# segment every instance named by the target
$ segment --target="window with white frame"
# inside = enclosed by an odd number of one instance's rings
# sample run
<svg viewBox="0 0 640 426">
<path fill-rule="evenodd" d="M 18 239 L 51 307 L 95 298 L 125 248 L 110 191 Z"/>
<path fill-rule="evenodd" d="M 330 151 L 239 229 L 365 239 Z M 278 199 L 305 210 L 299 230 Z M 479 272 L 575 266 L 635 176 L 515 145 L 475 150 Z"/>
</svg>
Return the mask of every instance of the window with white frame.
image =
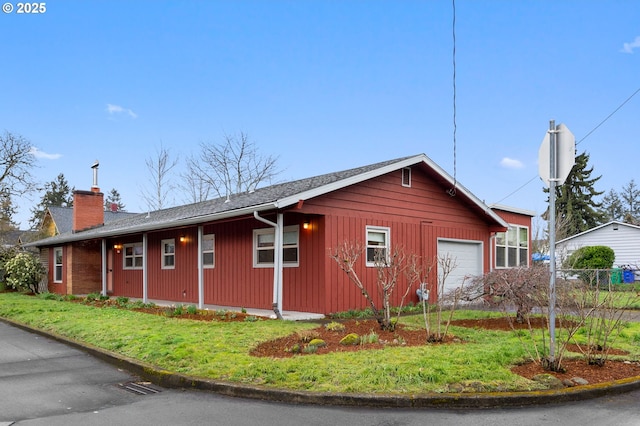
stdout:
<svg viewBox="0 0 640 426">
<path fill-rule="evenodd" d="M 175 239 L 167 239 L 161 241 L 162 253 L 162 269 L 175 269 Z"/>
<path fill-rule="evenodd" d="M 407 167 L 402 169 L 402 186 L 407 187 L 411 187 L 411 168 Z"/>
<path fill-rule="evenodd" d="M 382 227 L 366 226 L 366 265 L 370 267 L 376 266 L 378 262 L 386 262 L 388 258 L 390 249 L 390 228 L 386 227 Z"/>
<path fill-rule="evenodd" d="M 275 243 L 275 232 L 273 228 L 266 228 L 254 230 L 254 267 L 273 267 L 274 263 Z M 283 266 L 288 267 L 294 267 L 299 265 L 298 259 L 299 245 L 299 226 L 288 226 L 283 229 L 283 253 L 282 251 Z"/>
<path fill-rule="evenodd" d="M 496 253 L 496 268 L 502 268 L 524 266 L 528 266 L 529 248 L 529 228 L 515 225 L 510 225 L 506 232 L 498 232 L 495 239 Z"/>
<path fill-rule="evenodd" d="M 54 270 L 53 282 L 57 283 L 61 283 L 63 280 L 63 247 L 55 247 L 53 250 Z"/>
<path fill-rule="evenodd" d="M 215 264 L 215 234 L 207 234 L 203 235 L 202 244 L 202 264 L 204 268 L 214 268 Z"/>
<path fill-rule="evenodd" d="M 123 259 L 123 269 L 142 269 L 143 263 L 143 246 L 141 242 L 139 243 L 125 244 L 123 247 L 124 252 Z"/>
</svg>

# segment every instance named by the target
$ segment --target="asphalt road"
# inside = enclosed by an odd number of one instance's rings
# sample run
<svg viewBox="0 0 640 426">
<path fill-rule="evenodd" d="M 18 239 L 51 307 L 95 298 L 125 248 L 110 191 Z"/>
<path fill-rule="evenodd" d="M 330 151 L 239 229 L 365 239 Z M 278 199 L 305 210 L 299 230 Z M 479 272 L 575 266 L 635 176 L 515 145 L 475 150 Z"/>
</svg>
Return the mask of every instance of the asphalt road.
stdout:
<svg viewBox="0 0 640 426">
<path fill-rule="evenodd" d="M 123 384 L 140 382 L 138 378 L 99 360 L 81 351 L 52 340 L 0 322 L 0 425 L 110 425 L 244 425 L 313 426 L 317 425 L 382 426 L 421 425 L 499 426 L 538 425 L 610 425 L 633 426 L 640 425 L 640 391 L 630 392 L 625 394 L 565 404 L 503 409 L 499 407 L 480 410 L 387 409 L 295 405 L 221 396 L 206 392 L 165 389 L 153 386 L 143 394 L 137 394 L 123 388 Z"/>
</svg>

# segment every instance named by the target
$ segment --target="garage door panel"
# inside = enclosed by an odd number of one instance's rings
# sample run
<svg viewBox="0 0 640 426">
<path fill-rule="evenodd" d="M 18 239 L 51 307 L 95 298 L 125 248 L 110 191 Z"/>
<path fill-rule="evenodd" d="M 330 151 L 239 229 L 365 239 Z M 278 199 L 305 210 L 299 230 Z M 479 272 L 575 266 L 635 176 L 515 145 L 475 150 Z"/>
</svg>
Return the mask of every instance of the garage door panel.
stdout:
<svg viewBox="0 0 640 426">
<path fill-rule="evenodd" d="M 462 241 L 438 240 L 438 257 L 441 258 L 448 256 L 452 259 L 452 265 L 456 265 L 450 272 L 446 280 L 444 289 L 445 293 L 462 285 L 464 281 L 465 277 L 481 275 L 483 273 L 482 260 L 482 242 L 474 241 Z M 440 281 L 442 272 L 440 267 L 438 267 L 438 276 Z"/>
</svg>

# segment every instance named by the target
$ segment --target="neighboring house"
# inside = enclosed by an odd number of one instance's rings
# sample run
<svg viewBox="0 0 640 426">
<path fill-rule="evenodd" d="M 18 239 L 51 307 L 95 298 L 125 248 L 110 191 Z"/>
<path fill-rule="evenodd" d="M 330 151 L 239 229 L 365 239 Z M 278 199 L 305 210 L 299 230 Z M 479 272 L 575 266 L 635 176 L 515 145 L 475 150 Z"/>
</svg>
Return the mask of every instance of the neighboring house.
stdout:
<svg viewBox="0 0 640 426">
<path fill-rule="evenodd" d="M 506 209 L 494 211 L 452 178 L 424 154 L 300 180 L 278 184 L 223 198 L 130 216 L 108 223 L 103 217 L 103 195 L 95 183 L 91 191 L 75 191 L 72 231 L 35 242 L 49 266 L 49 291 L 79 294 L 99 291 L 110 295 L 193 304 L 226 306 L 320 313 L 324 314 L 367 307 L 362 294 L 329 256 L 330 251 L 345 241 L 364 243 L 366 247 L 356 269 L 371 294 L 377 299 L 376 274 L 373 256 L 376 248 L 389 251 L 398 245 L 430 262 L 437 256 L 452 255 L 459 265 L 450 285 L 455 287 L 464 276 L 481 274 L 490 270 L 492 240 L 497 232 L 506 232 L 510 223 L 530 224 L 530 217 Z M 436 297 L 436 277 L 433 273 L 428 282 L 432 299 Z M 395 290 L 391 304 L 399 305 L 403 291 Z M 418 297 L 412 292 L 412 301 Z M 406 282 L 402 276 L 400 286 Z"/>
<path fill-rule="evenodd" d="M 560 264 L 579 248 L 586 246 L 606 246 L 612 248 L 615 254 L 614 266 L 619 268 L 629 264 L 633 269 L 637 269 L 640 265 L 640 226 L 617 221 L 613 221 L 556 242 L 556 257 Z"/>
<path fill-rule="evenodd" d="M 33 231 L 17 230 L 12 230 L 10 231 L 0 232 L 0 245 L 5 248 L 20 247 L 34 240 L 37 233 Z"/>
<path fill-rule="evenodd" d="M 71 232 L 73 227 L 73 208 L 71 207 L 50 206 L 46 210 L 43 218 L 40 227 L 44 236 L 50 237 Z M 112 210 L 104 210 L 104 224 L 109 223 L 113 221 L 122 219 L 124 217 L 137 214 L 112 209 Z"/>
</svg>

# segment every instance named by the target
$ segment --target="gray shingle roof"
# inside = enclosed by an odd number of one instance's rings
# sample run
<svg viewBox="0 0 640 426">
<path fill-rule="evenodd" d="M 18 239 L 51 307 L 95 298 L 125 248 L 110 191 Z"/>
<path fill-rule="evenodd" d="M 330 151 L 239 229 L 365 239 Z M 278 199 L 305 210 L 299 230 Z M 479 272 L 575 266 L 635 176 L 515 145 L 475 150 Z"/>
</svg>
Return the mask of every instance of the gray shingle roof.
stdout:
<svg viewBox="0 0 640 426">
<path fill-rule="evenodd" d="M 255 211 L 271 210 L 291 206 L 299 201 L 311 198 L 414 164 L 424 163 L 446 182 L 454 182 L 451 177 L 425 155 L 415 155 L 346 170 L 259 188 L 252 192 L 231 195 L 226 197 L 129 216 L 108 222 L 103 226 L 75 233 L 68 233 L 38 241 L 34 245 L 41 246 L 80 240 L 130 234 L 174 227 L 193 225 L 225 218 L 251 214 Z M 505 223 L 478 199 L 458 184 L 458 191 L 462 193 L 499 223 Z"/>
<path fill-rule="evenodd" d="M 62 234 L 71 233 L 73 226 L 73 207 L 50 206 L 48 209 L 59 233 Z M 120 220 L 126 216 L 136 215 L 138 213 L 133 213 L 121 211 L 116 212 L 110 211 L 104 211 L 104 220 L 105 224 L 113 221 Z"/>
</svg>

